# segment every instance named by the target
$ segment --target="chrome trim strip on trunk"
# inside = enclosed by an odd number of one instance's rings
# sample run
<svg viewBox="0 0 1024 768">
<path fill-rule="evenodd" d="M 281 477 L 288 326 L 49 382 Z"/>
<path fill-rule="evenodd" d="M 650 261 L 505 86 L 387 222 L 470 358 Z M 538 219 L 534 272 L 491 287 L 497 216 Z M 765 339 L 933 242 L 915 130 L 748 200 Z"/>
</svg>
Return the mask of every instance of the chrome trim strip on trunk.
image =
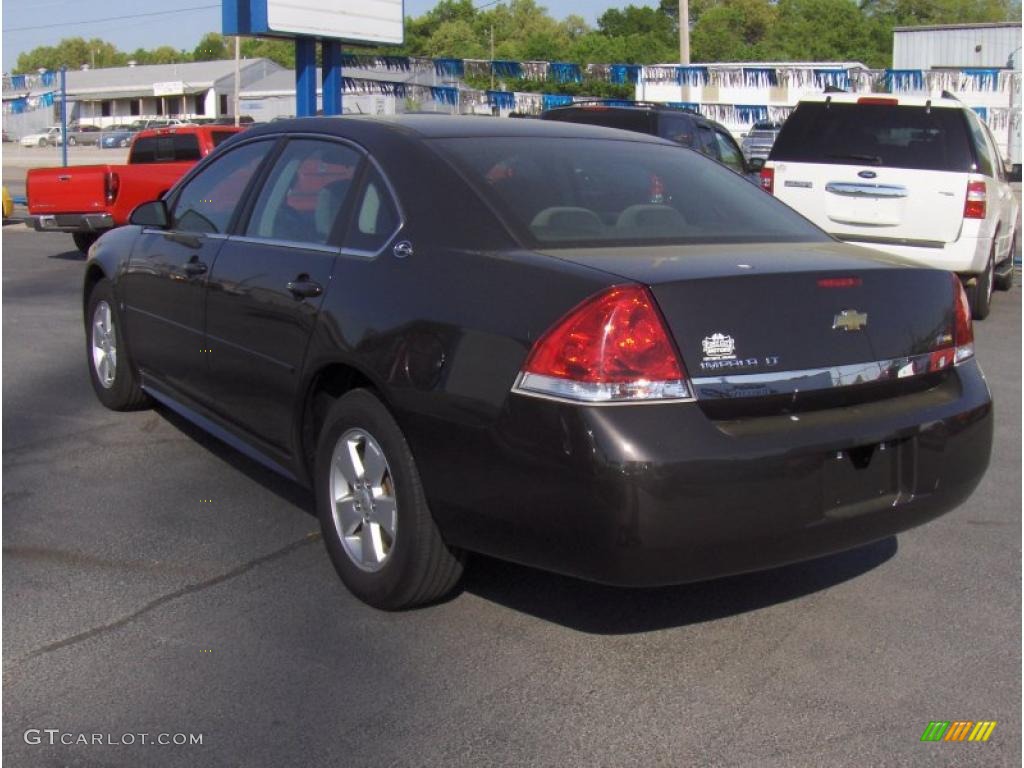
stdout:
<svg viewBox="0 0 1024 768">
<path fill-rule="evenodd" d="M 860 183 L 828 182 L 825 187 L 826 191 L 837 195 L 857 197 L 880 198 L 890 199 L 907 197 L 909 193 L 906 187 L 895 185 Z"/>
<path fill-rule="evenodd" d="M 928 353 L 879 361 L 783 372 L 743 374 L 723 376 L 697 377 L 690 380 L 697 399 L 727 399 L 786 395 L 895 380 L 954 367 L 955 350 L 952 346 Z"/>
<path fill-rule="evenodd" d="M 946 245 L 944 241 L 939 241 L 904 238 L 896 238 L 847 233 L 833 233 L 833 237 L 844 242 L 853 242 L 869 244 L 905 246 L 938 249 L 944 249 Z"/>
</svg>

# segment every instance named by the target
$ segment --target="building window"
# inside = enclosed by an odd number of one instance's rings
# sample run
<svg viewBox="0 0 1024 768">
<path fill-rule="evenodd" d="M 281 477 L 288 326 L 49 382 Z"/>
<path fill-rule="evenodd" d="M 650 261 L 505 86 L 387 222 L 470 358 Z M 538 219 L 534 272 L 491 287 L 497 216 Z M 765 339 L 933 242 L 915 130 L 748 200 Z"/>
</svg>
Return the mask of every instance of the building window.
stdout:
<svg viewBox="0 0 1024 768">
<path fill-rule="evenodd" d="M 219 97 L 220 107 L 219 114 L 223 116 L 228 114 L 228 94 L 220 94 Z"/>
<path fill-rule="evenodd" d="M 141 114 L 141 99 L 132 99 L 129 104 L 130 116 L 137 116 Z"/>
<path fill-rule="evenodd" d="M 172 97 L 168 97 L 166 101 L 166 110 L 168 115 L 178 115 L 181 111 L 181 97 L 176 96 Z"/>
<path fill-rule="evenodd" d="M 164 114 L 163 106 L 164 106 L 163 102 L 163 98 L 156 98 L 155 101 L 155 114 L 161 116 Z"/>
<path fill-rule="evenodd" d="M 205 115 L 205 94 L 196 94 L 194 97 L 194 114 L 200 116 Z"/>
<path fill-rule="evenodd" d="M 112 100 L 105 100 L 101 102 L 101 117 L 110 117 L 112 114 Z"/>
</svg>

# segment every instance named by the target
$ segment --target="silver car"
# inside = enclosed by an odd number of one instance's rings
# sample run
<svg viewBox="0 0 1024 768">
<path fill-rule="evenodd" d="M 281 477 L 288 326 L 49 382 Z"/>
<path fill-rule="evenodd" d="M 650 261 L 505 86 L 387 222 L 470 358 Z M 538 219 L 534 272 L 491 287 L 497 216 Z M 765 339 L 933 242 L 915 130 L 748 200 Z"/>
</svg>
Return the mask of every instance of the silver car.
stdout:
<svg viewBox="0 0 1024 768">
<path fill-rule="evenodd" d="M 744 156 L 748 162 L 755 158 L 766 160 L 782 127 L 782 123 L 774 121 L 760 121 L 754 123 L 750 131 L 742 136 L 741 148 Z"/>
</svg>

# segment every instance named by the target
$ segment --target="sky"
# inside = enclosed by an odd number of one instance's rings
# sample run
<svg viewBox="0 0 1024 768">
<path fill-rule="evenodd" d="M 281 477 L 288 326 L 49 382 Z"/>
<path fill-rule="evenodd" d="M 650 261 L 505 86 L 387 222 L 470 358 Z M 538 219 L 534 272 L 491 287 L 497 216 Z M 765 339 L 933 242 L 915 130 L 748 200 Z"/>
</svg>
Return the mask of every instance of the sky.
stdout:
<svg viewBox="0 0 1024 768">
<path fill-rule="evenodd" d="M 122 51 L 170 45 L 177 49 L 193 50 L 205 32 L 221 30 L 220 3 L 216 0 L 154 0 L 130 4 L 122 0 L 6 0 L 2 5 L 2 65 L 5 72 L 10 71 L 20 53 L 43 45 L 55 45 L 63 37 L 97 37 L 113 43 Z M 607 8 L 628 5 L 655 5 L 655 0 L 537 0 L 557 19 L 572 14 L 582 15 L 591 25 Z M 405 0 L 405 15 L 418 16 L 436 4 L 436 0 Z M 122 14 L 133 15 L 142 13 L 160 14 L 139 18 L 120 18 Z M 488 0 L 480 0 L 475 4 L 484 5 Z"/>
</svg>

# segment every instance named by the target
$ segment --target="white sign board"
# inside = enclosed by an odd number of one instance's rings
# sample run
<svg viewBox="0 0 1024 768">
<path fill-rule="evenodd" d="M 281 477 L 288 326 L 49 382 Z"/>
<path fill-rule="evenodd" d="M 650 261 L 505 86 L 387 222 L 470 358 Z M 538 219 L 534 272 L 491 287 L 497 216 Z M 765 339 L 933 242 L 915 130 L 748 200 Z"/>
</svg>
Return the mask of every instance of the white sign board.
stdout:
<svg viewBox="0 0 1024 768">
<path fill-rule="evenodd" d="M 180 81 L 175 82 L 157 82 L 153 84 L 153 93 L 155 97 L 182 95 L 184 92 L 184 83 Z"/>
<path fill-rule="evenodd" d="M 404 9 L 403 0 L 267 0 L 267 26 L 270 31 L 326 38 L 336 38 L 354 42 L 366 42 L 386 44 L 401 44 L 404 40 Z"/>
</svg>

